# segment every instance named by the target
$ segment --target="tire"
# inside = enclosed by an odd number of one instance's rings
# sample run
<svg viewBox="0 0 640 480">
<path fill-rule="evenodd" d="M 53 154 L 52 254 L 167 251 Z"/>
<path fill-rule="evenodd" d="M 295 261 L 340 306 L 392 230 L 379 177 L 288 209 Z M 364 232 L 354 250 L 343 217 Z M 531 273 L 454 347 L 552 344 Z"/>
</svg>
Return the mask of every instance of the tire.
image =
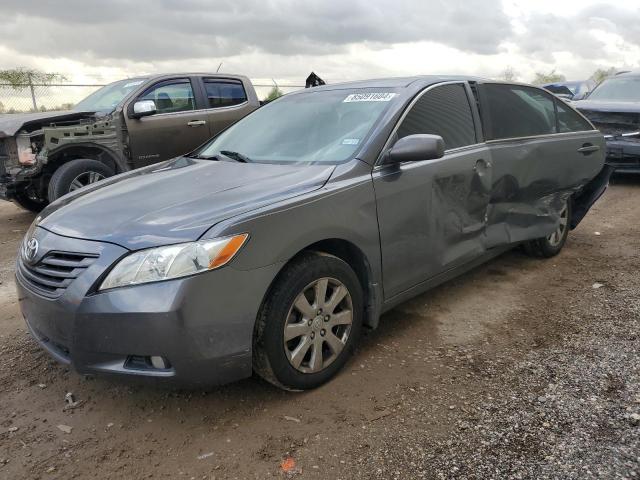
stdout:
<svg viewBox="0 0 640 480">
<path fill-rule="evenodd" d="M 51 202 L 79 188 L 114 175 L 115 171 L 110 167 L 99 161 L 90 159 L 76 159 L 63 164 L 54 173 L 50 180 L 48 188 L 48 199 Z"/>
<path fill-rule="evenodd" d="M 253 367 L 255 372 L 270 383 L 287 390 L 305 390 L 318 387 L 333 377 L 344 365 L 352 353 L 361 333 L 364 310 L 362 287 L 356 274 L 348 264 L 335 256 L 316 252 L 308 252 L 295 259 L 283 271 L 267 294 L 257 319 L 254 335 Z M 326 281 L 324 300 L 320 302 L 316 300 L 318 293 Z M 285 330 L 291 338 L 285 341 Z M 307 300 L 306 305 L 301 295 Z M 303 305 L 302 310 L 296 305 Z"/>
<path fill-rule="evenodd" d="M 34 213 L 38 213 L 49 203 L 44 199 L 36 198 L 32 198 L 29 196 L 27 191 L 23 191 L 16 193 L 12 200 L 16 204 L 22 208 Z"/>
<path fill-rule="evenodd" d="M 571 201 L 567 200 L 565 207 L 561 211 L 560 225 L 556 231 L 549 236 L 529 241 L 524 244 L 524 249 L 527 254 L 533 257 L 544 258 L 550 258 L 558 254 L 562 250 L 567 239 L 570 228 L 570 221 L 572 212 L 571 205 Z"/>
</svg>

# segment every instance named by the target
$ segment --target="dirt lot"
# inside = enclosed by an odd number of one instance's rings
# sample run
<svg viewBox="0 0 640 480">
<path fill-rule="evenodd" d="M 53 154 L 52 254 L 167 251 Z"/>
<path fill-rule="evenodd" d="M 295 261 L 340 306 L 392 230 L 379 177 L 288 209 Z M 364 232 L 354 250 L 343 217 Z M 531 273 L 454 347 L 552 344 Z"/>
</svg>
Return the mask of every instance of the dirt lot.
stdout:
<svg viewBox="0 0 640 480">
<path fill-rule="evenodd" d="M 255 378 L 207 392 L 175 391 L 99 378 L 84 378 L 52 362 L 28 336 L 18 310 L 13 281 L 13 256 L 33 216 L 0 201 L 0 478 L 179 478 L 191 479 L 284 477 L 323 478 L 640 478 L 640 181 L 628 180 L 615 183 L 574 233 L 560 257 L 547 261 L 533 260 L 515 250 L 461 278 L 404 304 L 384 317 L 380 329 L 367 335 L 356 356 L 337 379 L 316 391 L 301 394 L 283 393 Z M 65 409 L 65 394 L 72 391 L 78 406 Z"/>
</svg>

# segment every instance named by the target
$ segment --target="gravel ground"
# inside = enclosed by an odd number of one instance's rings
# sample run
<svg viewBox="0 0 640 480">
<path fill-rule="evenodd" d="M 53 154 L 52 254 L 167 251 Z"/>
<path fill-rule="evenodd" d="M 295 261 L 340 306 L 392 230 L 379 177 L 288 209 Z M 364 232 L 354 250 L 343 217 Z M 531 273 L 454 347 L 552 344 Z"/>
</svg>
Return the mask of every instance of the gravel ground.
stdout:
<svg viewBox="0 0 640 480">
<path fill-rule="evenodd" d="M 384 316 L 380 329 L 366 335 L 356 356 L 333 382 L 312 392 L 297 394 L 280 392 L 255 378 L 206 392 L 175 391 L 103 378 L 84 378 L 52 362 L 26 334 L 17 306 L 12 278 L 13 260 L 17 246 L 32 217 L 7 203 L 0 205 L 0 245 L 0 478 L 179 478 L 193 479 L 234 478 L 426 478 L 539 479 L 640 478 L 640 212 L 640 181 L 626 180 L 613 185 L 572 236 L 561 256 L 545 261 L 530 259 L 515 250 L 466 275 L 402 305 Z M 71 391 L 78 404 L 70 409 L 64 398 Z"/>
</svg>

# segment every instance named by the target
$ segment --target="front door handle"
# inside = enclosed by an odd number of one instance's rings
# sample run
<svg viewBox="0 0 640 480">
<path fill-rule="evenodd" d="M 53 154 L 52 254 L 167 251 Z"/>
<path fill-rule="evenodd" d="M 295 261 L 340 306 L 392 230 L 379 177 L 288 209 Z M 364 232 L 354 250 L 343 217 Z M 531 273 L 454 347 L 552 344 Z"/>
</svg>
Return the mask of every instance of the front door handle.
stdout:
<svg viewBox="0 0 640 480">
<path fill-rule="evenodd" d="M 193 120 L 191 121 L 190 121 L 186 124 L 190 127 L 196 127 L 201 126 L 206 124 L 206 121 L 204 120 Z"/>
<path fill-rule="evenodd" d="M 589 144 L 585 144 L 580 148 L 576 151 L 585 155 L 588 155 L 597 151 L 600 150 L 600 147 L 596 145 Z"/>
</svg>

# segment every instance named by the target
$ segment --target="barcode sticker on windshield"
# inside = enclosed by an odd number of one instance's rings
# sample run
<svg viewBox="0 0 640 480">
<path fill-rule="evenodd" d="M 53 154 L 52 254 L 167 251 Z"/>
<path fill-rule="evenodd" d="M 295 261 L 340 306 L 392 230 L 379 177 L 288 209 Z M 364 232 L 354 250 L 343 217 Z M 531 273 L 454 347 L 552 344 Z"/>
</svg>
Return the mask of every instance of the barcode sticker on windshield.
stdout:
<svg viewBox="0 0 640 480">
<path fill-rule="evenodd" d="M 126 88 L 139 85 L 143 83 L 143 80 L 139 80 L 141 81 L 137 81 L 129 82 L 122 87 L 125 88 Z"/>
<path fill-rule="evenodd" d="M 348 95 L 343 101 L 343 103 L 356 102 L 388 102 L 392 99 L 398 94 L 392 93 L 378 92 L 380 93 L 360 93 Z"/>
</svg>

